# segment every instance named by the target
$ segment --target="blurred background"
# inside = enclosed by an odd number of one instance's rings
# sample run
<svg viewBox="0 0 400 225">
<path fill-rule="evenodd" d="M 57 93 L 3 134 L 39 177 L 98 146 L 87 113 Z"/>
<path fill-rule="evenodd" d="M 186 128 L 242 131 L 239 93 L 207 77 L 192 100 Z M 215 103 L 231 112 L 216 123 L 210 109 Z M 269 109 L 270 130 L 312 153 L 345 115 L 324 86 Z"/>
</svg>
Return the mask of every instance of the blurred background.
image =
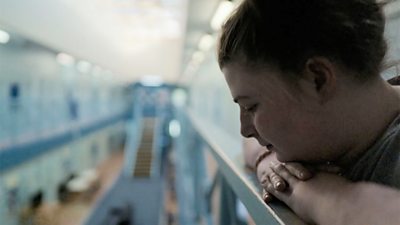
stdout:
<svg viewBox="0 0 400 225">
<path fill-rule="evenodd" d="M 241 0 L 0 0 L 0 225 L 29 224 L 89 224 L 140 224 L 145 225 L 168 224 L 254 224 L 249 208 L 255 200 L 245 201 L 246 208 L 238 197 L 239 193 L 252 193 L 258 191 L 256 183 L 250 187 L 245 181 L 254 179 L 244 168 L 239 130 L 238 110 L 232 103 L 231 97 L 217 64 L 215 46 L 221 24 Z M 389 44 L 389 50 L 382 76 L 389 80 L 400 73 L 400 1 L 390 1 L 384 8 L 387 19 L 386 37 Z M 216 151 L 212 139 L 222 146 L 234 146 L 223 153 Z M 227 177 L 230 171 L 238 171 L 231 175 L 239 177 L 239 181 Z M 225 145 L 224 139 L 232 145 Z M 207 140 L 207 132 L 212 138 Z"/>
</svg>

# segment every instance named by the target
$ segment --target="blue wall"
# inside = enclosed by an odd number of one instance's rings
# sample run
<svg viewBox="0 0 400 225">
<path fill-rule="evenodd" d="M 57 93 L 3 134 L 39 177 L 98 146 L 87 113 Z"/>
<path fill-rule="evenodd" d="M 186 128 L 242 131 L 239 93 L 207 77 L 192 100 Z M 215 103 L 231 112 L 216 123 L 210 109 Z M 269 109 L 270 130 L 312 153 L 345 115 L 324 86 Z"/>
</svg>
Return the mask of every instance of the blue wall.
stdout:
<svg viewBox="0 0 400 225">
<path fill-rule="evenodd" d="M 75 65 L 65 66 L 58 63 L 56 59 L 57 53 L 53 50 L 23 39 L 12 39 L 10 43 L 0 46 L 0 223 L 6 225 L 18 224 L 18 216 L 23 208 L 27 206 L 32 195 L 39 190 L 43 191 L 45 202 L 53 203 L 57 201 L 57 186 L 72 173 L 76 173 L 85 169 L 92 168 L 105 159 L 123 144 L 126 131 L 125 122 L 131 106 L 128 86 L 117 81 L 105 70 L 90 70 L 86 72 L 79 72 Z"/>
</svg>

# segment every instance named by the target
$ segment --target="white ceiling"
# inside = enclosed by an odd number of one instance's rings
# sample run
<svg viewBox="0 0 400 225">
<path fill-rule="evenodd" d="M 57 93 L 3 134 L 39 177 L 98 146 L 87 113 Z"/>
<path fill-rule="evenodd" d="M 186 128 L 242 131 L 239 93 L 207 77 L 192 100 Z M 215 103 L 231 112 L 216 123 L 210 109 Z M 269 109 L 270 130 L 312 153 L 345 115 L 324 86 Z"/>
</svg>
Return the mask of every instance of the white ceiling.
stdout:
<svg viewBox="0 0 400 225">
<path fill-rule="evenodd" d="M 194 54 L 198 49 L 198 44 L 202 36 L 206 33 L 213 33 L 209 23 L 218 5 L 223 0 L 0 0 L 0 27 L 10 30 L 58 51 L 63 51 L 79 59 L 88 61 L 106 70 L 111 70 L 118 80 L 130 82 L 134 81 L 145 75 L 155 75 L 162 76 L 165 82 L 174 83 L 179 79 L 187 67 Z M 400 10 L 399 0 L 391 0 L 386 9 L 388 16 L 397 17 Z M 241 0 L 233 0 L 234 3 Z"/>
<path fill-rule="evenodd" d="M 175 82 L 181 72 L 181 67 L 186 29 L 187 14 L 189 6 L 188 0 L 0 0 L 0 26 L 14 31 L 26 37 L 57 50 L 65 52 L 77 58 L 88 61 L 105 69 L 110 70 L 122 80 L 127 81 L 133 81 L 144 75 L 160 75 L 167 82 Z M 198 5 L 202 3 L 218 2 L 220 0 L 191 0 Z M 204 14 L 211 16 L 212 12 L 208 11 Z M 212 7 L 208 10 L 214 11 Z"/>
</svg>

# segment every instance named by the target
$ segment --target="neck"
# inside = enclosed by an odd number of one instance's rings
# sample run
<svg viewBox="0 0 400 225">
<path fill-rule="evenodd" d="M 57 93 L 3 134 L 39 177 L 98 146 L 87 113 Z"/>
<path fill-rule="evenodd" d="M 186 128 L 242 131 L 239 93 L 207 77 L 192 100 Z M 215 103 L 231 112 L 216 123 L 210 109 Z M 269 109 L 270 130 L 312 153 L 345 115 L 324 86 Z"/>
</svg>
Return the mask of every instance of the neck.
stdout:
<svg viewBox="0 0 400 225">
<path fill-rule="evenodd" d="M 392 121 L 400 112 L 400 89 L 389 85 L 388 83 L 379 77 L 375 80 L 358 89 L 355 90 L 356 94 L 347 102 L 348 111 L 347 120 L 351 123 L 346 125 L 346 131 L 342 133 L 346 136 L 343 140 L 348 140 L 342 147 L 344 153 L 337 159 L 335 163 L 345 169 L 349 167 L 382 136 Z"/>
</svg>

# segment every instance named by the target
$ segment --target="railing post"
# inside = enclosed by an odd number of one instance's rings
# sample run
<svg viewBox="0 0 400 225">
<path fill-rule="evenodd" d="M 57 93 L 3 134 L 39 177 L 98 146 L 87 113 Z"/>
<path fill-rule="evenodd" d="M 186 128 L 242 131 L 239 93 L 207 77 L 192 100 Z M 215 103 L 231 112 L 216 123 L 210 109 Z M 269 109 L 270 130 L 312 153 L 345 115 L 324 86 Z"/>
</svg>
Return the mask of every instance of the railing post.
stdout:
<svg viewBox="0 0 400 225">
<path fill-rule="evenodd" d="M 237 211 L 237 197 L 232 189 L 229 184 L 223 176 L 221 176 L 220 179 L 220 211 L 219 224 L 241 225 L 244 225 L 244 222 L 240 221 L 238 217 Z"/>
<path fill-rule="evenodd" d="M 197 224 L 204 219 L 208 220 L 206 207 L 205 190 L 206 186 L 205 184 L 206 178 L 205 163 L 203 154 L 204 144 L 202 140 L 197 133 L 192 127 L 187 117 L 181 112 L 177 110 L 176 115 L 181 127 L 181 135 L 175 139 L 175 159 L 177 196 L 179 208 L 179 223 L 187 225 Z"/>
</svg>

